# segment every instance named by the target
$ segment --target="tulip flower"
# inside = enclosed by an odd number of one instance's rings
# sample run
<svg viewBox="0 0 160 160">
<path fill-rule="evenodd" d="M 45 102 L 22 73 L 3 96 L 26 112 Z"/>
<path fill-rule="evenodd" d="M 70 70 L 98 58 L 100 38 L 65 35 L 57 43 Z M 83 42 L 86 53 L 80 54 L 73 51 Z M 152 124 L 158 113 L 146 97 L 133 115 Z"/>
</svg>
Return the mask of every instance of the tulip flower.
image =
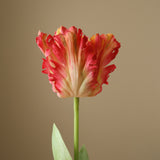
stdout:
<svg viewBox="0 0 160 160">
<path fill-rule="evenodd" d="M 118 52 L 120 47 L 120 43 L 116 40 L 113 34 L 97 34 L 89 38 L 83 34 L 82 30 L 77 28 L 73 26 L 68 29 L 62 26 L 56 31 L 54 35 L 44 33 L 39 31 L 38 35 L 36 38 L 36 42 L 45 57 L 43 60 L 42 68 L 42 72 L 48 75 L 49 82 L 51 83 L 53 91 L 56 92 L 59 97 L 63 98 L 70 97 L 74 97 L 74 109 L 75 113 L 74 126 L 74 146 L 75 160 L 78 160 L 78 156 L 79 152 L 78 146 L 79 118 L 79 112 L 78 114 L 79 106 L 79 97 L 88 97 L 95 96 L 102 91 L 102 84 L 108 84 L 108 80 L 110 73 L 114 71 L 116 67 L 115 65 L 110 63 L 116 56 Z"/>
<path fill-rule="evenodd" d="M 114 71 L 116 65 L 108 65 L 115 57 L 117 55 L 120 44 L 115 38 L 112 34 L 103 34 L 101 35 L 97 34 L 91 37 L 90 39 L 83 34 L 81 29 L 78 29 L 74 27 L 67 29 L 64 27 L 60 27 L 53 36 L 40 32 L 36 40 L 39 47 L 45 56 L 42 67 L 43 69 L 42 73 L 48 74 L 49 81 L 52 85 L 53 91 L 57 93 L 58 96 L 63 98 L 66 97 L 87 97 L 96 95 L 102 91 L 102 84 L 108 84 L 108 78 L 110 73 Z"/>
</svg>

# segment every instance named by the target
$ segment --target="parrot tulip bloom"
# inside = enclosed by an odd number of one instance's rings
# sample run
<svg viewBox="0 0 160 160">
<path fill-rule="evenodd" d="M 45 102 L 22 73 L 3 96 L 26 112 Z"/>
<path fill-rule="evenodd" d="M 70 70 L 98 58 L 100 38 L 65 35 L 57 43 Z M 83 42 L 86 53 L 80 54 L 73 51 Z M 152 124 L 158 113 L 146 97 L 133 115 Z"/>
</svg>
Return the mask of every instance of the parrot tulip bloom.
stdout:
<svg viewBox="0 0 160 160">
<path fill-rule="evenodd" d="M 58 96 L 63 98 L 68 97 L 87 97 L 96 95 L 102 91 L 102 84 L 108 84 L 107 79 L 108 81 L 109 74 L 115 70 L 116 66 L 112 64 L 113 65 L 108 65 L 116 56 L 120 47 L 120 43 L 116 40 L 113 34 L 103 34 L 101 35 L 97 34 L 93 36 L 89 39 L 88 37 L 83 34 L 82 30 L 76 28 L 74 26 L 68 29 L 64 27 L 60 27 L 53 36 L 40 32 L 39 31 L 38 36 L 36 39 L 37 44 L 45 56 L 45 59 L 43 59 L 42 70 L 43 73 L 48 74 L 49 81 L 52 85 L 53 91 L 57 93 Z"/>
</svg>

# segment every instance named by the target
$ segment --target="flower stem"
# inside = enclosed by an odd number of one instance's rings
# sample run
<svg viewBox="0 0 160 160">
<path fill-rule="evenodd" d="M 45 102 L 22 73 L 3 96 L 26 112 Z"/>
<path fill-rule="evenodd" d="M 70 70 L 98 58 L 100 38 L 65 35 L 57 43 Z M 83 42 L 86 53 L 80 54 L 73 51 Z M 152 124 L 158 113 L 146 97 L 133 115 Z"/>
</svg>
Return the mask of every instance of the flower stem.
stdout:
<svg viewBox="0 0 160 160">
<path fill-rule="evenodd" d="M 78 160 L 79 158 L 79 98 L 78 97 L 74 97 L 74 160 Z"/>
</svg>

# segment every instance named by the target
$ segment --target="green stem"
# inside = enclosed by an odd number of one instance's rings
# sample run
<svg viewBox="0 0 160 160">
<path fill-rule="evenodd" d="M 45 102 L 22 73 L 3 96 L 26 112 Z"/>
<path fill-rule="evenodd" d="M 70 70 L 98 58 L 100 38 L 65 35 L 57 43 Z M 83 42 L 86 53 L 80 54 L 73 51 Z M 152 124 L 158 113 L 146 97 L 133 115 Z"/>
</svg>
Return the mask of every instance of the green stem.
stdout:
<svg viewBox="0 0 160 160">
<path fill-rule="evenodd" d="M 79 98 L 78 97 L 74 97 L 74 160 L 78 160 L 79 158 Z"/>
</svg>

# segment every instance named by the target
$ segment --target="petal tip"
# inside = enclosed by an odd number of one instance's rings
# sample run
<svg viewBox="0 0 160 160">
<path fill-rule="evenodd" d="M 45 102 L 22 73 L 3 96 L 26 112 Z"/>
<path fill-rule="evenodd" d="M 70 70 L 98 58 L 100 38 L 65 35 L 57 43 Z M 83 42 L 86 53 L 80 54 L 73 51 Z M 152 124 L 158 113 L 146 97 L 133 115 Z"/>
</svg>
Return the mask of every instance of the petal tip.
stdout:
<svg viewBox="0 0 160 160">
<path fill-rule="evenodd" d="M 41 33 L 41 32 L 39 29 L 38 33 L 38 37 Z"/>
</svg>

